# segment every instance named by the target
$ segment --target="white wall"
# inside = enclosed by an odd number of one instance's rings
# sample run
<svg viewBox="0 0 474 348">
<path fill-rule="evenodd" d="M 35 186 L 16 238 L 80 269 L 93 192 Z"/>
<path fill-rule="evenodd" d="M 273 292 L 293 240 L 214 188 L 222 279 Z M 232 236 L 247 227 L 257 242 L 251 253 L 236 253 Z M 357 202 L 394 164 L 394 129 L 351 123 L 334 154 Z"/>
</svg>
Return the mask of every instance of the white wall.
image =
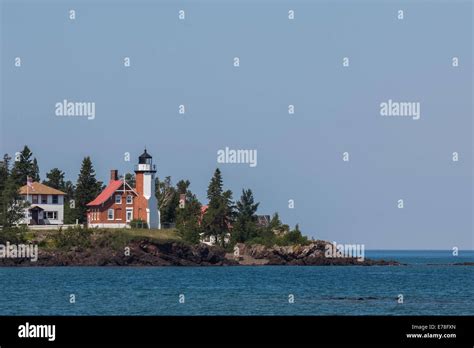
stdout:
<svg viewBox="0 0 474 348">
<path fill-rule="evenodd" d="M 144 173 L 143 185 L 144 185 L 143 189 L 144 195 L 148 202 L 147 208 L 146 213 L 147 211 L 147 223 L 149 227 L 153 229 L 157 229 L 161 227 L 159 217 L 158 207 L 158 203 L 155 194 L 155 181 L 153 173 Z"/>
<path fill-rule="evenodd" d="M 88 227 L 95 228 L 130 228 L 130 226 L 126 223 L 117 223 L 113 222 L 111 223 L 90 223 L 89 222 Z"/>
<path fill-rule="evenodd" d="M 64 220 L 64 195 L 58 195 L 58 204 L 52 204 L 52 195 L 48 195 L 47 200 L 48 204 L 41 204 L 41 198 L 38 194 L 38 203 L 33 204 L 40 207 L 46 211 L 57 211 L 57 219 L 44 219 L 45 224 L 63 224 Z M 19 223 L 28 223 L 27 214 L 28 210 L 25 208 L 25 218 Z M 32 196 L 31 193 L 28 197 L 28 201 L 32 204 Z M 26 201 L 26 195 L 23 195 L 23 197 Z"/>
</svg>

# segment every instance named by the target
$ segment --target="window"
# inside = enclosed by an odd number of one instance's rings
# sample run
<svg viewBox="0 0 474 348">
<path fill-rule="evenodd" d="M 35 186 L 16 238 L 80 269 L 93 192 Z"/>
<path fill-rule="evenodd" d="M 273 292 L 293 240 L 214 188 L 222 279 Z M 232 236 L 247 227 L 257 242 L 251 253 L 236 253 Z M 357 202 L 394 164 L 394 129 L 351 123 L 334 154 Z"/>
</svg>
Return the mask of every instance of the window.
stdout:
<svg viewBox="0 0 474 348">
<path fill-rule="evenodd" d="M 58 204 L 58 195 L 52 195 L 52 204 Z"/>
<path fill-rule="evenodd" d="M 132 195 L 128 195 L 126 199 L 126 204 L 132 204 L 133 202 L 133 197 Z"/>
<path fill-rule="evenodd" d="M 32 203 L 34 204 L 38 204 L 38 195 L 32 195 Z"/>
<path fill-rule="evenodd" d="M 126 213 L 126 222 L 130 222 L 133 218 L 133 209 L 127 208 Z"/>
<path fill-rule="evenodd" d="M 113 220 L 114 218 L 114 210 L 112 209 L 108 209 L 108 211 L 107 216 L 108 220 Z"/>
<path fill-rule="evenodd" d="M 122 203 L 122 199 L 121 195 L 115 195 L 115 202 L 116 204 L 120 204 Z"/>
<path fill-rule="evenodd" d="M 58 212 L 56 211 L 45 211 L 44 213 L 46 217 L 46 219 L 48 219 L 57 220 L 58 216 Z"/>
<path fill-rule="evenodd" d="M 47 195 L 41 195 L 41 204 L 47 204 L 47 202 L 48 204 Z"/>
</svg>

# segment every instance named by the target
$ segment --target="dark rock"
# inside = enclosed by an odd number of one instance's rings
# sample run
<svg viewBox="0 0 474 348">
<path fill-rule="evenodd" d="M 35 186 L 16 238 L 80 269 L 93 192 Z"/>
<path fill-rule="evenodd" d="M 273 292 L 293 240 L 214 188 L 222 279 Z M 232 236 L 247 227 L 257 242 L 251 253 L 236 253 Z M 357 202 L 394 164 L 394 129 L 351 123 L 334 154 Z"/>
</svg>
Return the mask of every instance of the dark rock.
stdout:
<svg viewBox="0 0 474 348">
<path fill-rule="evenodd" d="M 222 248 L 204 245 L 192 246 L 184 243 L 174 242 L 155 242 L 147 240 L 132 242 L 127 246 L 130 248 L 130 256 L 126 256 L 122 250 L 118 251 L 110 248 L 94 248 L 85 250 L 77 248 L 65 251 L 57 250 L 49 250 L 45 251 L 39 248 L 39 256 L 37 261 L 33 262 L 28 259 L 0 259 L 0 266 L 171 266 L 196 266 L 229 265 L 238 264 L 233 260 L 229 260 L 225 258 L 225 252 Z"/>
<path fill-rule="evenodd" d="M 115 250 L 111 248 L 96 247 L 88 249 L 78 248 L 67 250 L 43 250 L 39 247 L 39 257 L 37 262 L 32 262 L 28 259 L 0 259 L 0 266 L 211 266 L 234 265 L 311 265 L 315 266 L 334 265 L 361 265 L 365 266 L 382 265 L 400 265 L 397 261 L 374 260 L 367 259 L 360 261 L 354 258 L 325 258 L 325 247 L 328 242 L 316 241 L 308 245 L 284 246 L 267 247 L 262 245 L 253 245 L 237 244 L 239 255 L 236 262 L 235 254 L 227 254 L 221 247 L 202 244 L 198 245 L 191 245 L 176 241 L 158 242 L 149 240 L 133 241 L 127 245 L 130 249 L 130 255 L 126 256 L 123 250 Z"/>
<path fill-rule="evenodd" d="M 278 246 L 268 247 L 261 245 L 251 245 L 239 244 L 235 245 L 239 248 L 239 264 L 244 265 L 260 265 L 264 264 L 269 265 L 311 265 L 315 266 L 332 265 L 338 265 L 342 266 L 351 265 L 367 266 L 380 265 L 401 265 L 396 261 L 375 260 L 365 259 L 360 261 L 355 258 L 329 258 L 325 257 L 325 250 L 328 242 L 318 240 L 306 245 L 284 246 Z"/>
<path fill-rule="evenodd" d="M 454 263 L 453 265 L 460 266 L 474 266 L 474 262 L 462 262 L 458 263 Z"/>
</svg>

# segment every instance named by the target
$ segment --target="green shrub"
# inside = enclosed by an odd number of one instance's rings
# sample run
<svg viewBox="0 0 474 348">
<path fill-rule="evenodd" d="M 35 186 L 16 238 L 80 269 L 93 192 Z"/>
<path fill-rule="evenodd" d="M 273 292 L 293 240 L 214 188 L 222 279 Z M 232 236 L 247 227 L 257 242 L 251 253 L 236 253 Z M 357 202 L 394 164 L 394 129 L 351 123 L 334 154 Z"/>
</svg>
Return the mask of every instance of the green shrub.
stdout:
<svg viewBox="0 0 474 348">
<path fill-rule="evenodd" d="M 278 238 L 277 240 L 277 244 L 281 246 L 296 245 L 306 245 L 310 243 L 310 242 L 307 237 L 302 235 L 298 228 L 298 227 L 294 228 L 296 229 L 289 232 L 283 236 Z"/>
<path fill-rule="evenodd" d="M 273 246 L 276 242 L 277 238 L 274 233 L 270 230 L 266 228 L 260 228 L 258 232 L 257 236 L 254 237 L 246 242 L 246 243 L 251 245 L 254 244 L 260 244 L 269 247 Z"/>
<path fill-rule="evenodd" d="M 135 229 L 140 228 L 147 229 L 148 227 L 147 222 L 144 221 L 140 219 L 135 219 L 130 222 L 130 227 Z"/>
<path fill-rule="evenodd" d="M 26 233 L 28 230 L 26 226 L 21 226 L 19 227 L 12 227 L 4 228 L 0 230 L 0 244 L 6 244 L 6 242 L 10 242 L 12 244 L 17 244 L 24 243 L 26 240 Z"/>
<path fill-rule="evenodd" d="M 182 226 L 178 228 L 178 234 L 183 240 L 192 244 L 198 244 L 200 241 L 200 236 L 199 229 L 191 227 L 184 227 Z"/>
<path fill-rule="evenodd" d="M 64 249 L 69 249 L 73 247 L 85 248 L 89 248 L 92 246 L 92 242 L 91 238 L 92 232 L 90 229 L 79 227 L 81 226 L 77 226 L 72 228 L 68 228 L 65 230 L 61 229 L 51 235 L 51 238 L 57 248 Z"/>
<path fill-rule="evenodd" d="M 110 248 L 116 250 L 123 249 L 130 241 L 134 239 L 133 237 L 127 234 L 122 231 L 112 230 L 99 230 L 94 232 L 94 246 L 100 248 Z"/>
</svg>

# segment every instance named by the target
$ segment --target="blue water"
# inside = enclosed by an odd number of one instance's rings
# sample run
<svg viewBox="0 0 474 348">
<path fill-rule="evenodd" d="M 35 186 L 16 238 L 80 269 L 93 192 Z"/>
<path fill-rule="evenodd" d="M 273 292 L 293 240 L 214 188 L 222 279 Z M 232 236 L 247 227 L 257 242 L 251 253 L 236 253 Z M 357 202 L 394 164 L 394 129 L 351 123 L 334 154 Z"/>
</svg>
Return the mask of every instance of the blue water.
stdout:
<svg viewBox="0 0 474 348">
<path fill-rule="evenodd" d="M 474 262 L 474 251 L 463 251 L 456 257 L 445 251 L 368 251 L 365 257 L 380 259 L 394 259 L 409 265 L 400 267 L 374 266 L 322 266 L 198 267 L 80 267 L 0 268 L 0 315 L 474 315 L 474 266 L 447 266 L 448 262 Z M 69 303 L 70 294 L 76 294 L 76 304 Z M 403 294 L 404 304 L 397 303 L 398 294 Z M 185 304 L 179 304 L 179 294 L 184 294 Z M 294 304 L 288 301 L 290 294 L 294 295 Z"/>
</svg>

